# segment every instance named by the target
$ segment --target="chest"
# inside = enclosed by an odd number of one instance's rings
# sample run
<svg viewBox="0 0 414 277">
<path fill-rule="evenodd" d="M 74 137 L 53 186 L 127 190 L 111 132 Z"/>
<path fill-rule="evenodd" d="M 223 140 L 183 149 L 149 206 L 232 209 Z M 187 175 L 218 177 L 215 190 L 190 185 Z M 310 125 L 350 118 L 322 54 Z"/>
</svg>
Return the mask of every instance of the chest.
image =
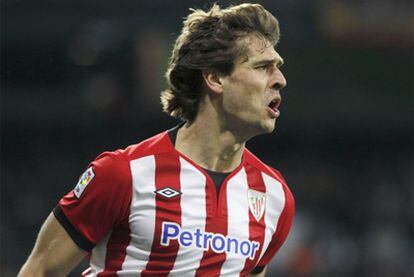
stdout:
<svg viewBox="0 0 414 277">
<path fill-rule="evenodd" d="M 197 267 L 205 262 L 216 263 L 224 268 L 242 270 L 248 262 L 252 267 L 264 252 L 277 228 L 277 219 L 281 214 L 283 207 L 281 191 L 275 194 L 263 178 L 262 173 L 258 171 L 253 173 L 247 168 L 242 167 L 237 171 L 229 175 L 224 181 L 218 193 L 213 182 L 209 176 L 184 159 L 159 161 L 155 158 L 148 157 L 139 160 L 131 165 L 131 170 L 133 185 L 132 200 L 129 221 L 132 247 L 136 248 L 136 253 L 145 253 L 149 258 L 174 261 L 174 272 L 178 273 L 188 267 L 190 261 Z"/>
</svg>

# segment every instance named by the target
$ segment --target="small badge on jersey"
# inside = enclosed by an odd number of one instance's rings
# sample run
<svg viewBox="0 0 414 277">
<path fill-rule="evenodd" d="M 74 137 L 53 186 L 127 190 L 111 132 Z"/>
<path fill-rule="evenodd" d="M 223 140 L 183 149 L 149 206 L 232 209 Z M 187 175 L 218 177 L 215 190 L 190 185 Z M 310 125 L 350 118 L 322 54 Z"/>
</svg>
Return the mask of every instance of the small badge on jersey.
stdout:
<svg viewBox="0 0 414 277">
<path fill-rule="evenodd" d="M 80 197 L 85 189 L 92 180 L 94 178 L 95 174 L 93 171 L 92 167 L 90 167 L 83 173 L 74 189 L 74 193 L 77 198 L 81 198 Z"/>
<path fill-rule="evenodd" d="M 248 189 L 248 200 L 250 211 L 257 221 L 260 221 L 265 211 L 266 197 L 265 193 L 251 189 Z"/>
<path fill-rule="evenodd" d="M 163 196 L 165 198 L 169 199 L 173 198 L 182 194 L 181 192 L 173 189 L 169 187 L 165 187 L 165 188 L 158 190 L 154 191 L 155 194 Z"/>
</svg>

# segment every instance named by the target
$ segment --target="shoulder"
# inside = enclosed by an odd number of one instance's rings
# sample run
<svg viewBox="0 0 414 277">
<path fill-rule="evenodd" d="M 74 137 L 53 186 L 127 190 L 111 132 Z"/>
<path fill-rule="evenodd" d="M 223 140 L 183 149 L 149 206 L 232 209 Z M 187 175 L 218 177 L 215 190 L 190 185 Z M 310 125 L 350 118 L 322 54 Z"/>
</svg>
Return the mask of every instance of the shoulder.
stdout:
<svg viewBox="0 0 414 277">
<path fill-rule="evenodd" d="M 249 164 L 254 167 L 261 171 L 263 173 L 283 184 L 286 185 L 286 182 L 281 173 L 272 167 L 268 165 L 262 161 L 260 159 L 247 149 L 244 150 L 244 155 L 245 163 Z"/>
<path fill-rule="evenodd" d="M 88 168 L 92 168 L 92 174 L 101 180 L 106 180 L 105 183 L 114 184 L 130 183 L 131 178 L 130 167 L 130 162 L 133 160 L 150 155 L 154 155 L 158 153 L 167 151 L 171 149 L 170 145 L 171 143 L 168 138 L 167 132 L 163 132 L 136 144 L 127 147 L 123 149 L 118 149 L 114 151 L 106 151 L 97 156 L 96 159 L 91 162 Z"/>
<path fill-rule="evenodd" d="M 274 180 L 273 184 L 281 186 L 285 195 L 286 204 L 289 206 L 294 206 L 294 199 L 293 194 L 281 172 L 263 162 L 260 159 L 247 149 L 245 149 L 244 152 L 246 163 L 247 163 L 261 171 L 263 175 L 270 179 Z"/>
<path fill-rule="evenodd" d="M 127 162 L 147 156 L 172 151 L 174 148 L 168 134 L 168 130 L 163 132 L 142 141 L 136 144 L 131 145 L 123 149 L 119 149 L 112 153 L 120 155 Z"/>
<path fill-rule="evenodd" d="M 92 163 L 94 166 L 105 167 L 114 167 L 114 169 L 122 170 L 122 168 L 129 164 L 130 161 L 141 158 L 147 156 L 169 151 L 173 148 L 171 143 L 169 139 L 167 131 L 166 131 L 144 140 L 138 143 L 130 145 L 122 149 L 118 149 L 114 151 L 106 151 L 100 154 Z"/>
</svg>

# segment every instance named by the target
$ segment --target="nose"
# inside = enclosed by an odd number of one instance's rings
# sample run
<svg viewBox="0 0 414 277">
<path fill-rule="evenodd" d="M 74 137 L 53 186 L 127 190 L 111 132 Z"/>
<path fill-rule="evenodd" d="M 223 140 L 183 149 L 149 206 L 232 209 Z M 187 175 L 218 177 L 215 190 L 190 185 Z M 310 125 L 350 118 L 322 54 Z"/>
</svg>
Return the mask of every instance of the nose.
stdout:
<svg viewBox="0 0 414 277">
<path fill-rule="evenodd" d="M 273 75 L 271 86 L 272 89 L 276 90 L 280 90 L 284 88 L 287 84 L 287 82 L 283 74 L 279 68 L 276 68 Z"/>
</svg>

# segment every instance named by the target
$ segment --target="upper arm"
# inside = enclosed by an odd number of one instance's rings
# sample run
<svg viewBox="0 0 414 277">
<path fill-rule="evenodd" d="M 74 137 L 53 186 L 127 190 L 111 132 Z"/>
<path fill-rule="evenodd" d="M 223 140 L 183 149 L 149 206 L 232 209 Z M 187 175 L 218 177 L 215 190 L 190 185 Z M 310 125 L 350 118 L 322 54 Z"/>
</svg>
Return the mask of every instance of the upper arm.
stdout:
<svg viewBox="0 0 414 277">
<path fill-rule="evenodd" d="M 40 231 L 33 250 L 28 259 L 20 271 L 19 276 L 45 276 L 49 275 L 54 276 L 65 276 L 86 256 L 86 252 L 79 248 L 73 241 L 66 231 L 56 219 L 55 216 L 51 213 L 46 220 Z"/>
<path fill-rule="evenodd" d="M 47 272 L 52 272 L 52 276 L 64 275 L 82 260 L 85 255 L 95 247 L 107 233 L 117 225 L 127 220 L 131 195 L 131 190 L 128 163 L 119 155 L 112 153 L 105 153 L 92 162 L 90 166 L 81 176 L 75 188 L 62 198 L 42 227 L 33 251 L 20 273 L 24 276 L 30 276 L 33 271 L 35 276 L 42 276 Z"/>
<path fill-rule="evenodd" d="M 62 198 L 54 210 L 55 216 L 75 242 L 84 250 L 89 251 L 99 243 L 103 237 L 115 227 L 127 221 L 129 217 L 129 211 L 132 194 L 132 187 L 130 173 L 129 163 L 118 154 L 108 152 L 103 154 L 90 164 L 87 170 L 83 173 L 74 189 Z"/>
</svg>

